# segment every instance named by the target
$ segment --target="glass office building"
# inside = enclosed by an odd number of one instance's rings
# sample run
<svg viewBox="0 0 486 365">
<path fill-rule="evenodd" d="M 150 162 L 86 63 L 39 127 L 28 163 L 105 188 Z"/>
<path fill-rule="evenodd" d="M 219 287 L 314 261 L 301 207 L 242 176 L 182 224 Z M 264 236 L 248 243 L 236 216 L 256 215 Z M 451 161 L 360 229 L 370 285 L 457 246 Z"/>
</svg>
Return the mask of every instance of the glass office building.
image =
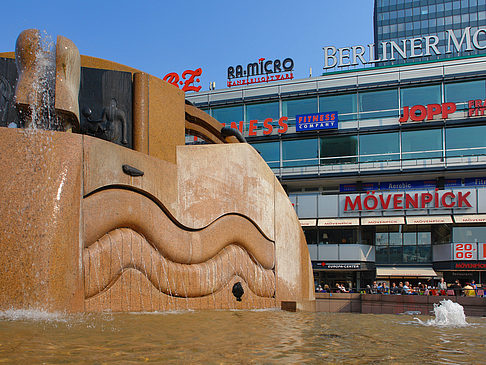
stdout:
<svg viewBox="0 0 486 365">
<path fill-rule="evenodd" d="M 431 35 L 436 35 L 438 39 L 438 48 L 440 55 L 433 53 L 429 56 L 419 57 L 406 60 L 402 58 L 376 63 L 376 66 L 424 61 L 446 58 L 459 55 L 453 50 L 447 55 L 449 38 L 448 30 L 452 30 L 459 42 L 466 27 L 470 27 L 473 34 L 478 29 L 486 26 L 486 0 L 375 0 L 374 13 L 374 24 L 375 54 L 379 56 L 379 59 L 383 59 L 384 50 L 382 42 L 387 42 L 386 51 L 390 59 L 390 42 L 394 41 L 403 49 L 402 40 Z M 473 49 L 465 53 L 471 55 L 485 54 L 486 50 Z M 486 39 L 483 33 L 480 39 Z M 463 44 L 463 51 L 468 45 Z M 408 45 L 407 54 L 411 53 Z"/>
<path fill-rule="evenodd" d="M 316 282 L 333 285 L 337 282 L 361 288 L 375 280 L 423 282 L 436 280 L 443 276 L 447 282 L 473 280 L 486 283 L 486 56 L 476 56 L 422 63 L 328 73 L 320 77 L 241 86 L 192 94 L 186 98 L 226 125 L 241 129 L 249 142 L 269 165 L 286 189 L 298 215 L 306 236 Z M 331 112 L 337 115 L 337 123 L 320 130 L 297 130 L 302 115 Z M 194 138 L 187 136 L 187 143 L 194 143 Z"/>
</svg>

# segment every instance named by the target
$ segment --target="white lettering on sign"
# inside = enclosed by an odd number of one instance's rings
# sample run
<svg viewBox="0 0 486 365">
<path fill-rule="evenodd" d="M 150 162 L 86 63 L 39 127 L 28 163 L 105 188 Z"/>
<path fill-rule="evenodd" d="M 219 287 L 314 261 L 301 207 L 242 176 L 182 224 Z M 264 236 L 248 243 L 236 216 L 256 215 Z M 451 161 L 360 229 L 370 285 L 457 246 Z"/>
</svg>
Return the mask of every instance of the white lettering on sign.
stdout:
<svg viewBox="0 0 486 365">
<path fill-rule="evenodd" d="M 356 66 L 360 63 L 364 65 L 379 62 L 383 62 L 391 60 L 396 60 L 398 56 L 403 59 L 432 56 L 433 55 L 442 55 L 438 47 L 439 39 L 438 35 L 427 35 L 427 36 L 404 39 L 398 42 L 392 41 L 385 41 L 376 46 L 376 48 L 380 48 L 382 52 L 381 58 L 375 58 L 375 44 L 368 44 L 367 47 L 360 45 L 348 47 L 337 48 L 333 46 L 329 46 L 323 47 L 324 53 L 324 69 L 328 69 L 336 67 Z M 445 54 L 468 52 L 486 49 L 486 41 L 484 40 L 486 32 L 486 28 L 480 28 L 475 31 L 471 31 L 471 27 L 469 26 L 462 30 L 460 35 L 456 36 L 455 32 L 451 29 L 446 31 L 447 37 Z M 368 50 L 368 56 L 366 56 L 366 50 Z"/>
<path fill-rule="evenodd" d="M 454 246 L 454 260 L 477 260 L 477 253 L 476 244 L 470 243 L 455 243 Z"/>
</svg>

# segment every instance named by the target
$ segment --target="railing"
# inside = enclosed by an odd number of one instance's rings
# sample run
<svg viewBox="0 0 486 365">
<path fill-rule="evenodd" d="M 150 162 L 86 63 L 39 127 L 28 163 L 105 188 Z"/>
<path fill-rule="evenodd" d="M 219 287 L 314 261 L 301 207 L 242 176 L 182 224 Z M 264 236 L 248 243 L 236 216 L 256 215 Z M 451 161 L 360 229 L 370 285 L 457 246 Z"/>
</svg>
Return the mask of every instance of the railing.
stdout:
<svg viewBox="0 0 486 365">
<path fill-rule="evenodd" d="M 472 148 L 450 149 L 446 150 L 446 156 L 442 156 L 443 150 L 431 150 L 412 152 L 402 152 L 402 155 L 410 155 L 437 154 L 438 156 L 423 157 L 400 159 L 400 153 L 371 154 L 365 155 L 350 155 L 335 157 L 328 157 L 296 159 L 289 159 L 281 161 L 267 161 L 276 175 L 280 177 L 284 176 L 307 175 L 319 175 L 335 173 L 373 171 L 374 170 L 399 170 L 401 171 L 409 169 L 439 167 L 444 168 L 456 166 L 471 166 L 481 164 L 486 164 L 486 153 L 474 153 L 474 151 L 485 151 L 486 147 L 470 147 Z M 281 166 L 273 167 L 278 164 Z"/>
</svg>

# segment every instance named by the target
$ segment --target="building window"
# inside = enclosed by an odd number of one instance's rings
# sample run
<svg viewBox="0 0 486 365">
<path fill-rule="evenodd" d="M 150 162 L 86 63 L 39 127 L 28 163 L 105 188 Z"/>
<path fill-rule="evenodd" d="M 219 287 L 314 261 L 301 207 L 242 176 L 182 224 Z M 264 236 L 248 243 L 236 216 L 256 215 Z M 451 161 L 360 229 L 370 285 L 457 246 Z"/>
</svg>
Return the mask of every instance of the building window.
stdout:
<svg viewBox="0 0 486 365">
<path fill-rule="evenodd" d="M 469 243 L 482 242 L 486 242 L 486 227 L 476 226 L 457 226 L 453 228 L 453 243 Z"/>
<path fill-rule="evenodd" d="M 318 139 L 317 138 L 313 139 L 291 140 L 283 141 L 282 144 L 283 166 L 286 167 L 292 167 L 307 166 L 318 165 Z"/>
<path fill-rule="evenodd" d="M 359 228 L 340 227 L 338 228 L 319 228 L 319 234 L 320 242 L 318 243 L 325 244 L 358 244 L 358 234 Z"/>
<path fill-rule="evenodd" d="M 268 118 L 272 118 L 273 121 L 279 118 L 279 103 L 277 100 L 276 102 L 249 104 L 246 105 L 246 120 L 247 124 L 250 120 L 255 120 L 262 121 Z"/>
<path fill-rule="evenodd" d="M 252 146 L 256 149 L 271 168 L 278 168 L 280 165 L 280 142 L 267 142 L 265 143 L 253 143 Z"/>
<path fill-rule="evenodd" d="M 356 135 L 352 135 L 350 136 L 325 136 L 320 138 L 321 156 L 321 165 L 329 165 L 351 163 L 357 163 L 358 145 L 358 139 Z"/>
<path fill-rule="evenodd" d="M 441 85 L 439 84 L 437 85 L 433 85 L 427 86 L 406 88 L 402 88 L 400 92 L 401 107 L 407 106 L 411 107 L 415 105 L 440 104 L 441 102 Z"/>
<path fill-rule="evenodd" d="M 376 227 L 376 264 L 400 264 L 427 263 L 431 263 L 431 255 L 432 227 L 429 225 L 386 225 Z"/>
<path fill-rule="evenodd" d="M 282 116 L 285 116 L 292 120 L 297 115 L 302 114 L 317 113 L 317 97 L 312 98 L 297 99 L 285 100 L 282 101 Z"/>
<path fill-rule="evenodd" d="M 212 116 L 217 120 L 222 123 L 229 124 L 232 122 L 240 123 L 238 122 L 244 120 L 243 111 L 243 105 L 239 105 L 237 106 L 217 108 L 212 108 Z"/>
<path fill-rule="evenodd" d="M 399 160 L 400 157 L 399 152 L 399 137 L 398 132 L 391 132 L 393 133 L 369 134 L 364 134 L 359 136 L 359 161 L 362 162 L 386 161 L 395 160 Z"/>
<path fill-rule="evenodd" d="M 468 100 L 474 100 L 479 99 L 484 100 L 486 97 L 486 89 L 484 80 L 476 80 L 478 81 L 473 81 L 453 83 L 445 84 L 445 101 L 458 103 L 458 109 L 466 109 Z"/>
<path fill-rule="evenodd" d="M 357 93 L 352 94 L 346 94 L 330 96 L 323 96 L 319 98 L 319 108 L 320 112 L 338 111 L 338 120 L 341 121 L 357 120 Z"/>
<path fill-rule="evenodd" d="M 360 112 L 359 119 L 381 118 L 398 116 L 398 89 L 391 89 L 387 90 L 373 91 L 359 93 L 359 110 Z"/>
<path fill-rule="evenodd" d="M 446 128 L 446 156 L 449 157 L 484 155 L 486 154 L 486 140 L 484 137 L 486 134 L 486 126 L 481 126 L 464 127 L 454 128 Z"/>
<path fill-rule="evenodd" d="M 406 160 L 415 159 L 442 158 L 442 129 L 431 129 L 429 130 L 422 130 L 406 131 L 402 132 L 402 159 Z"/>
</svg>

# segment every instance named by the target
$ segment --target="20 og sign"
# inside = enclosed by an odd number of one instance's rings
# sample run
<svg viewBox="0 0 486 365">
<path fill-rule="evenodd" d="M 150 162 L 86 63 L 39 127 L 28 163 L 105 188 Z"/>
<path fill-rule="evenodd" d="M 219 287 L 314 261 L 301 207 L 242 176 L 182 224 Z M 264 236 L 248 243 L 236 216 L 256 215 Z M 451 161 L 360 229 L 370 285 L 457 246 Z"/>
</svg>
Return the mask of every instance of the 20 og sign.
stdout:
<svg viewBox="0 0 486 365">
<path fill-rule="evenodd" d="M 476 244 L 468 243 L 455 243 L 454 246 L 454 260 L 477 260 L 477 253 Z"/>
</svg>

